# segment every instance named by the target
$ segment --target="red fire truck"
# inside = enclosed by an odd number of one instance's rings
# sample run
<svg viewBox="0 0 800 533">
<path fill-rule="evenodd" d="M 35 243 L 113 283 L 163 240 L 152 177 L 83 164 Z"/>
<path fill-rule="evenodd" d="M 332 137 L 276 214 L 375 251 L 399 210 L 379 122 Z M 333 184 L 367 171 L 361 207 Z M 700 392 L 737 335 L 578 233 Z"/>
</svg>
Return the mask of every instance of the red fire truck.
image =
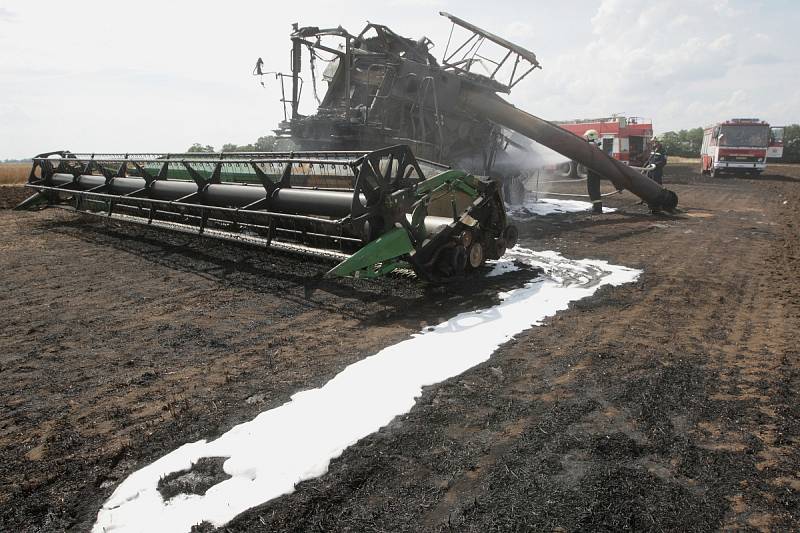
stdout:
<svg viewBox="0 0 800 533">
<path fill-rule="evenodd" d="M 587 119 L 580 119 L 565 121 L 554 121 L 558 126 L 582 137 L 586 131 L 592 129 L 598 132 L 600 139 L 600 147 L 614 158 L 631 165 L 638 166 L 643 166 L 649 157 L 650 141 L 653 136 L 653 128 L 651 120 L 638 117 L 628 117 L 615 115 L 610 117 Z M 559 166 L 560 173 L 574 177 L 581 172 L 573 161 Z"/>
<path fill-rule="evenodd" d="M 771 129 L 768 123 L 755 118 L 744 118 L 725 121 L 705 128 L 701 152 L 701 172 L 713 176 L 723 172 L 747 173 L 757 175 L 766 169 L 767 150 L 770 144 Z"/>
<path fill-rule="evenodd" d="M 604 118 L 592 119 L 584 119 L 553 122 L 562 128 L 582 137 L 587 130 L 593 129 L 597 131 L 601 140 L 601 148 L 616 159 L 633 164 L 645 163 L 649 156 L 649 142 L 653 135 L 652 121 L 637 117 L 612 116 Z"/>
<path fill-rule="evenodd" d="M 770 127 L 770 139 L 767 154 L 768 161 L 778 161 L 783 158 L 784 140 L 783 142 L 784 134 L 784 127 Z"/>
</svg>

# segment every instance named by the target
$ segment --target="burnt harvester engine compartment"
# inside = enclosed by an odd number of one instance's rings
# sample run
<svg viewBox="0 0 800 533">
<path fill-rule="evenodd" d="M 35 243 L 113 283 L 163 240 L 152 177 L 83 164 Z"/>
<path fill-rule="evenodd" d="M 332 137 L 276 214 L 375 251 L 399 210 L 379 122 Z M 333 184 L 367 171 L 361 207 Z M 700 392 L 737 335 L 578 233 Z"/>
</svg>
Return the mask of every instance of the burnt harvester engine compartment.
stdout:
<svg viewBox="0 0 800 533">
<path fill-rule="evenodd" d="M 291 35 L 291 74 L 279 75 L 282 86 L 285 79 L 291 80 L 291 98 L 284 98 L 284 119 L 276 133 L 289 137 L 302 149 L 342 150 L 357 147 L 371 149 L 398 144 L 408 144 L 417 156 L 442 162 L 483 175 L 490 175 L 497 155 L 504 151 L 509 142 L 499 126 L 458 103 L 462 83 L 477 84 L 489 91 L 506 93 L 539 65 L 535 54 L 444 13 L 456 23 L 476 29 L 470 42 L 447 52 L 442 66 L 431 53 L 433 43 L 426 37 L 415 40 L 398 35 L 387 26 L 370 23 L 357 35 L 352 35 L 342 28 L 295 27 Z M 507 55 L 504 61 L 495 65 L 495 76 L 475 74 L 475 65 L 492 60 L 475 55 L 486 38 L 498 44 Z M 309 78 L 319 107 L 314 115 L 302 115 L 299 110 L 302 90 L 309 91 Z M 502 66 L 513 65 L 510 79 L 501 82 L 495 78 Z M 323 97 L 319 98 L 317 85 L 324 80 L 328 85 Z"/>
<path fill-rule="evenodd" d="M 501 98 L 540 65 L 534 53 L 455 16 L 442 12 L 453 24 L 440 64 L 431 53 L 434 44 L 425 37 L 416 40 L 398 35 L 386 26 L 370 23 L 356 36 L 342 28 L 292 27 L 291 72 L 275 74 L 281 85 L 284 118 L 276 132 L 304 150 L 376 149 L 397 144 L 408 145 L 417 156 L 442 162 L 475 174 L 491 176 L 502 184 L 506 198 L 519 195 L 521 183 L 518 178 L 530 173 L 529 159 L 510 152 L 510 147 L 525 150 L 523 146 L 511 139 L 510 132 L 514 131 L 594 170 L 613 183 L 616 188 L 629 190 L 644 200 L 654 209 L 672 210 L 677 204 L 677 196 L 578 137 L 549 122 L 522 111 Z M 301 95 L 310 85 L 318 105 L 315 114 L 303 115 L 300 111 Z M 329 84 L 321 99 L 318 95 L 318 85 L 324 80 Z M 263 61 L 258 59 L 255 74 L 263 76 Z M 455 36 L 455 30 L 466 37 Z"/>
</svg>

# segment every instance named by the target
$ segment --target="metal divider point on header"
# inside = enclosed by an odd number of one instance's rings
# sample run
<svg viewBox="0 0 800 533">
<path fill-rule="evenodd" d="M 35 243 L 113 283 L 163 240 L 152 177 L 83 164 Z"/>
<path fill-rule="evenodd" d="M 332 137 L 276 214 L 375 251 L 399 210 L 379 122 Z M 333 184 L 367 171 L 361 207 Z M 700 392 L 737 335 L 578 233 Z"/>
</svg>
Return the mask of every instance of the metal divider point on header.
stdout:
<svg viewBox="0 0 800 533">
<path fill-rule="evenodd" d="M 494 181 L 428 161 L 416 159 L 408 147 L 401 145 L 371 151 L 270 152 L 158 154 L 78 154 L 65 151 L 45 153 L 34 158 L 27 186 L 38 192 L 18 207 L 50 206 L 183 232 L 238 241 L 337 260 L 338 264 L 326 273 L 331 276 L 378 277 L 399 269 L 412 269 L 419 277 L 432 282 L 461 277 L 490 259 L 498 258 L 516 242 L 516 230 L 508 224 L 502 198 Z"/>
</svg>

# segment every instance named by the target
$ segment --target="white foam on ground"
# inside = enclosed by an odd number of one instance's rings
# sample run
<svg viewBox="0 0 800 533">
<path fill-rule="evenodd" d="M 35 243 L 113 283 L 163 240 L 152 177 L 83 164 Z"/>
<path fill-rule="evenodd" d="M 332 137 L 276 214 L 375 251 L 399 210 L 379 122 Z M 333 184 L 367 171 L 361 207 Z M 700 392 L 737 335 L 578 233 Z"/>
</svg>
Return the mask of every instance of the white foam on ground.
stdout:
<svg viewBox="0 0 800 533">
<path fill-rule="evenodd" d="M 534 216 L 545 216 L 554 214 L 558 214 L 590 211 L 593 203 L 585 201 L 551 198 L 540 198 L 537 200 L 531 200 L 519 205 L 508 205 L 507 210 L 510 216 L 517 219 L 528 218 Z M 603 213 L 611 213 L 616 211 L 616 208 L 603 207 Z"/>
<path fill-rule="evenodd" d="M 570 302 L 589 296 L 602 285 L 618 285 L 636 280 L 639 271 L 594 260 L 571 261 L 555 252 L 536 252 L 516 247 L 493 266 L 498 272 L 514 270 L 509 265 L 520 262 L 545 269 L 545 273 L 521 287 L 498 295 L 502 302 L 490 308 L 463 313 L 349 366 L 322 387 L 297 393 L 285 404 L 260 414 L 251 421 L 236 426 L 213 442 L 202 440 L 184 445 L 131 475 L 121 483 L 99 512 L 93 532 L 139 532 L 162 531 L 186 532 L 195 524 L 206 521 L 220 527 L 241 512 L 284 494 L 291 493 L 298 482 L 325 474 L 331 460 L 339 456 L 346 448 L 386 425 L 395 417 L 408 412 L 422 392 L 422 387 L 439 383 L 487 360 L 501 344 L 559 311 L 567 308 Z M 228 457 L 223 468 L 231 477 L 211 487 L 204 496 L 180 494 L 164 502 L 157 488 L 159 479 L 171 473 L 189 468 L 201 457 Z"/>
</svg>

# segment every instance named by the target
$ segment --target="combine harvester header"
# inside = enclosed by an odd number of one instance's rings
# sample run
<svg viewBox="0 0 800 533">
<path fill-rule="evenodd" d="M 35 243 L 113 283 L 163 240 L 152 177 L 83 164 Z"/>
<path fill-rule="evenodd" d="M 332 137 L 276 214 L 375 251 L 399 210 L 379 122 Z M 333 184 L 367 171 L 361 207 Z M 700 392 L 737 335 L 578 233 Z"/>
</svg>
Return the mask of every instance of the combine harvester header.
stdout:
<svg viewBox="0 0 800 533">
<path fill-rule="evenodd" d="M 497 259 L 516 242 L 516 229 L 507 223 L 503 202 L 495 182 L 428 161 L 418 161 L 405 145 L 369 152 L 237 153 L 206 154 L 76 154 L 64 152 L 44 153 L 34 158 L 28 186 L 39 192 L 18 207 L 42 204 L 120 220 L 335 259 L 340 262 L 327 275 L 365 277 L 376 277 L 400 268 L 412 268 L 416 274 L 427 281 L 444 281 L 480 267 L 486 259 Z"/>
</svg>

